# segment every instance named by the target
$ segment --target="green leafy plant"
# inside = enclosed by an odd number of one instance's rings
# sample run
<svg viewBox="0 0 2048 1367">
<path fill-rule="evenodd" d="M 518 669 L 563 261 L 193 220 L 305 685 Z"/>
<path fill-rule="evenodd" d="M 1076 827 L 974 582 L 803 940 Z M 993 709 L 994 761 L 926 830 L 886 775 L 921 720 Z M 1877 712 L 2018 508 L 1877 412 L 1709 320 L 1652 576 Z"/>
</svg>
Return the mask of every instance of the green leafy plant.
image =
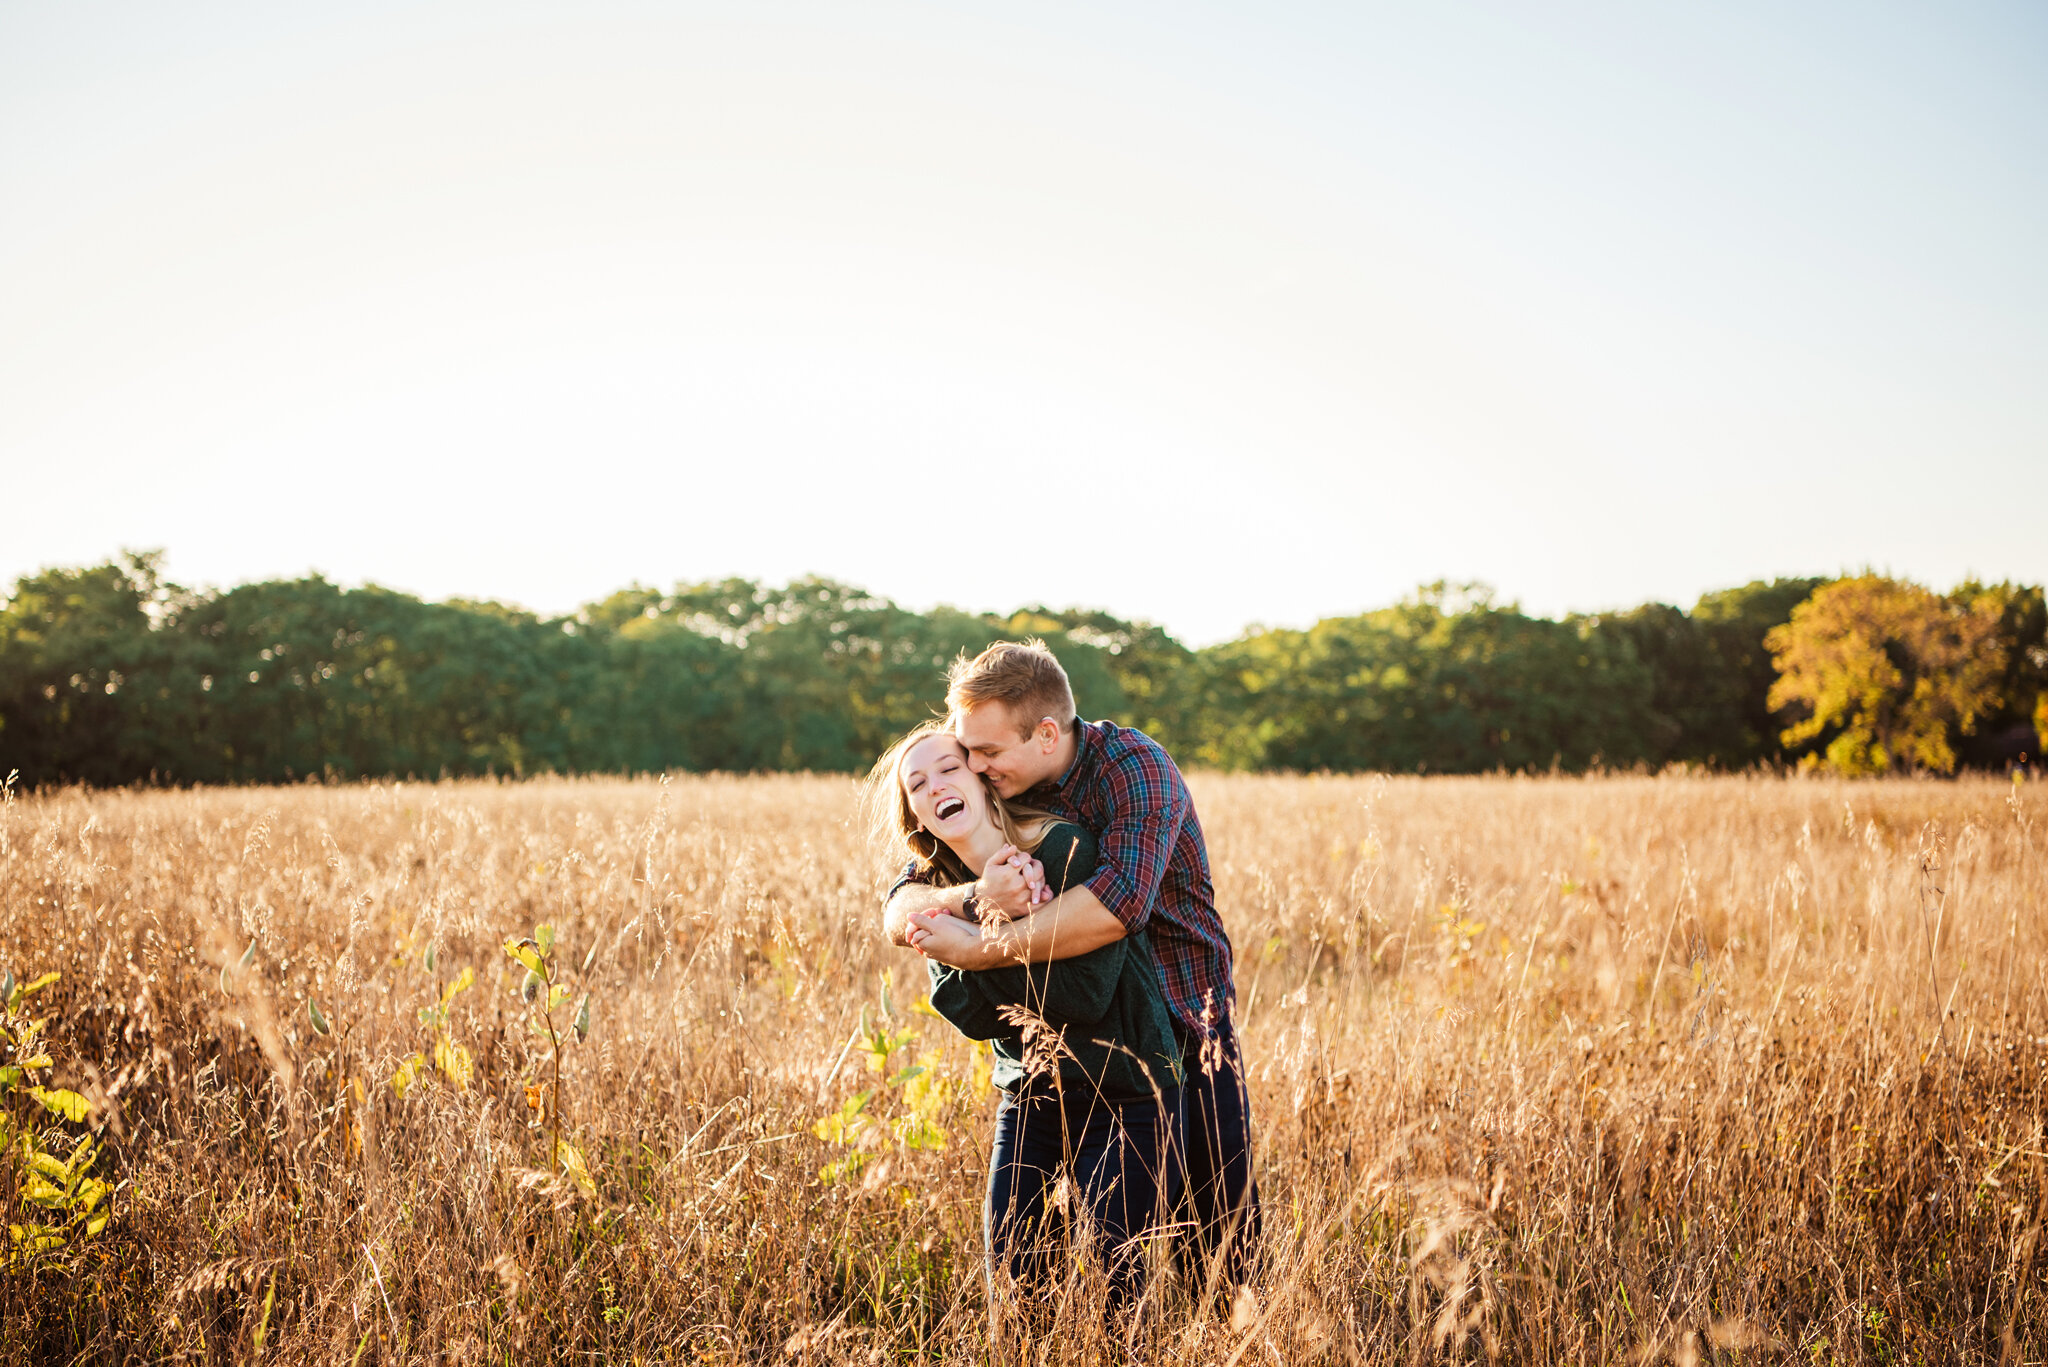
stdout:
<svg viewBox="0 0 2048 1367">
<path fill-rule="evenodd" d="M 817 1138 L 852 1150 L 819 1170 L 820 1179 L 829 1184 L 857 1177 L 879 1151 L 892 1145 L 904 1150 L 945 1149 L 950 1135 L 940 1120 L 952 1100 L 954 1089 L 938 1070 L 938 1054 L 920 1050 L 915 1062 L 894 1068 L 896 1056 L 910 1051 L 920 1039 L 916 1028 L 893 1029 L 893 1007 L 885 983 L 881 995 L 882 1016 L 871 1024 L 868 1008 L 863 1007 L 859 1028 L 842 1051 L 841 1064 L 848 1053 L 859 1052 L 868 1070 L 884 1080 L 847 1097 L 838 1108 L 818 1118 L 810 1128 Z M 922 1014 L 937 1016 L 927 1002 L 920 1000 L 913 1009 Z"/>
<path fill-rule="evenodd" d="M 581 1151 L 563 1141 L 560 1079 L 563 1033 L 556 1028 L 555 1015 L 574 996 L 573 988 L 558 980 L 560 970 L 554 950 L 557 937 L 551 924 L 536 925 L 532 936 L 505 940 L 504 951 L 527 970 L 517 993 L 530 1010 L 529 1026 L 549 1039 L 549 1083 L 527 1086 L 527 1106 L 535 1112 L 534 1125 L 547 1131 L 550 1142 L 550 1175 L 566 1172 L 575 1185 L 594 1200 L 597 1191 Z M 587 1038 L 591 1027 L 591 997 L 586 991 L 568 1029 L 579 1043 Z M 586 973 L 597 952 L 594 944 L 582 968 Z"/>
<path fill-rule="evenodd" d="M 450 1007 L 454 998 L 475 983 L 474 969 L 464 968 L 456 978 L 442 987 L 436 1004 L 421 1009 L 417 1015 L 421 1024 L 434 1032 L 432 1063 L 457 1091 L 466 1090 L 475 1073 L 474 1061 L 467 1048 L 454 1041 L 450 1027 Z M 399 1065 L 389 1082 L 401 1099 L 424 1072 L 427 1054 L 415 1051 Z M 430 947 L 424 960 L 427 971 L 432 972 L 436 962 L 435 951 Z"/>
<path fill-rule="evenodd" d="M 0 975 L 0 1167 L 12 1169 L 12 1185 L 26 1208 L 7 1223 L 8 1241 L 3 1264 L 10 1269 L 24 1267 L 75 1242 L 99 1234 L 109 1222 L 111 1185 L 90 1175 L 99 1150 L 91 1134 L 73 1137 L 59 1122 L 83 1123 L 93 1110 L 90 1101 L 76 1092 L 45 1086 L 38 1078 L 55 1065 L 40 1037 L 46 1021 L 27 1017 L 23 1009 L 27 999 L 58 980 L 56 971 L 19 984 L 9 972 Z"/>
</svg>

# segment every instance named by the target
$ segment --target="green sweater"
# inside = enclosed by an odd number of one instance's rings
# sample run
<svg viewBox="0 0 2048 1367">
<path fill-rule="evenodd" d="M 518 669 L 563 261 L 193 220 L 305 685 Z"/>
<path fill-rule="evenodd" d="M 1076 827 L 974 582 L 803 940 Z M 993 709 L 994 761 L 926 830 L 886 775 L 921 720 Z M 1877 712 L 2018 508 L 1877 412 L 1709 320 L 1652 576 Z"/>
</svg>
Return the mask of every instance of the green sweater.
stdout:
<svg viewBox="0 0 2048 1367">
<path fill-rule="evenodd" d="M 1041 1018 L 1057 1035 L 1061 1087 L 1089 1089 L 1116 1100 L 1145 1097 L 1179 1082 L 1178 1052 L 1157 969 L 1143 930 L 1087 953 L 1044 963 L 968 971 L 930 962 L 932 1006 L 970 1038 L 990 1040 L 995 1056 L 992 1080 L 1005 1091 L 1014 1090 L 1027 1078 L 1025 1028 L 1004 1018 L 1003 1007 L 1022 1008 Z M 1097 868 L 1095 837 L 1077 824 L 1054 823 L 1033 853 L 1044 868 L 1047 884 L 1056 893 L 1085 882 Z M 951 886 L 971 880 L 965 866 L 943 846 L 930 872 L 938 884 Z M 1041 1053 L 1052 1042 L 1033 1038 Z"/>
</svg>

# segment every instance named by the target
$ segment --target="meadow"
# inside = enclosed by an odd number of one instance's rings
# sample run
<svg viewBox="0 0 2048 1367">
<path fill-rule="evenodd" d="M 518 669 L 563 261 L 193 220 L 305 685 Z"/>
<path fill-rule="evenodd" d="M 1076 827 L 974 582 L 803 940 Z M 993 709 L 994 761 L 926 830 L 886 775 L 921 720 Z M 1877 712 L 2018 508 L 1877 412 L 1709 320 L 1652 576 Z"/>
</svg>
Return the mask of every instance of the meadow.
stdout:
<svg viewBox="0 0 2048 1367">
<path fill-rule="evenodd" d="M 1021 1345 L 991 1341 L 978 1254 L 991 1098 L 978 1052 L 920 1009 L 922 963 L 877 937 L 882 867 L 855 820 L 853 782 L 823 775 L 9 793 L 0 816 L 0 963 L 20 986 L 57 972 L 12 1018 L 45 1018 L 42 1082 L 86 1099 L 83 1120 L 57 1120 L 17 1089 L 4 1100 L 12 1122 L 95 1136 L 106 1223 L 0 1270 L 0 1362 L 1084 1362 L 1235 1363 L 1594 1362 L 2010 1363 L 2048 1359 L 2040 1233 L 2048 1210 L 2047 796 L 2036 785 L 1747 777 L 1313 778 L 1196 775 L 1220 906 L 1238 949 L 1239 1020 L 1252 1075 L 1268 1238 L 1257 1297 L 1222 1303 L 1167 1285 L 1129 1349 L 1104 1338 L 1086 1264 L 1069 1273 L 1053 1329 Z M 553 991 L 502 948 L 541 926 Z M 0 1164 L 8 1221 L 23 1222 L 34 1175 Z"/>
</svg>

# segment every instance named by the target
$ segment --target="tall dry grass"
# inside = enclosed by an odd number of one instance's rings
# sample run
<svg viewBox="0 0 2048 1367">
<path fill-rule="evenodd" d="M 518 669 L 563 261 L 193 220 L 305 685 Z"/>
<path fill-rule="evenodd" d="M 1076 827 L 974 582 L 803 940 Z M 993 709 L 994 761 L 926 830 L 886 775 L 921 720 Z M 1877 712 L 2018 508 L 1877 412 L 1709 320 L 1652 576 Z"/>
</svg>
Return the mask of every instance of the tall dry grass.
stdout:
<svg viewBox="0 0 2048 1367">
<path fill-rule="evenodd" d="M 977 1242 L 990 1101 L 971 1088 L 972 1055 L 941 1023 L 907 1012 L 923 970 L 876 938 L 877 877 L 839 778 L 714 778 L 51 794 L 13 799 L 0 817 L 0 965 L 66 975 L 44 998 L 61 1081 L 94 1098 L 120 1188 L 113 1226 L 53 1264 L 0 1280 L 0 1360 L 969 1362 L 990 1353 Z M 2048 1011 L 2043 982 L 2048 800 L 1993 782 L 1855 784 L 1758 778 L 1320 779 L 1200 777 L 1195 785 L 1237 963 L 1269 1237 L 1256 1314 L 1169 1294 L 1139 1334 L 1150 1362 L 2040 1361 L 2048 1352 L 2042 1264 Z M 870 1080 L 846 1042 L 883 982 L 946 1082 L 947 1149 L 885 1151 L 855 1179 L 826 1183 L 814 1121 Z M 597 1200 L 550 1176 L 525 1098 L 546 1047 L 528 1028 L 499 942 L 541 920 L 558 925 L 570 974 L 592 950 L 593 1035 L 564 1054 L 565 1123 L 595 1171 Z M 449 1034 L 477 1060 L 467 1089 L 433 1073 L 399 1098 L 388 1077 L 433 1038 L 415 1014 L 464 966 L 481 984 L 454 1000 Z M 1055 1364 L 1116 1358 L 1081 1294 L 1023 1356 Z M 309 995 L 333 1018 L 329 1037 L 310 1028 Z M 253 937 L 251 968 L 222 977 Z"/>
</svg>

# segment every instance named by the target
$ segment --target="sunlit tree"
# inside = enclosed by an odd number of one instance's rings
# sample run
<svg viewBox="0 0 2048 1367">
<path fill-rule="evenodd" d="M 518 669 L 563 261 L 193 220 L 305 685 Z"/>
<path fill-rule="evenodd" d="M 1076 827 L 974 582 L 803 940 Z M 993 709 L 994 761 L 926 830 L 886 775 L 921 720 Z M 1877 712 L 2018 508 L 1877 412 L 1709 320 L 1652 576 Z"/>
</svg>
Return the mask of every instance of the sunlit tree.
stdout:
<svg viewBox="0 0 2048 1367">
<path fill-rule="evenodd" d="M 1982 597 L 1957 602 L 1910 583 L 1865 574 L 1823 586 L 1766 637 L 1779 677 L 1768 696 L 1771 706 L 1804 714 L 1781 734 L 1788 747 L 1826 738 L 1824 752 L 1801 763 L 1824 763 L 1844 774 L 1877 774 L 1896 770 L 1953 771 L 1957 762 L 1955 743 L 1999 702 L 1998 688 L 2005 666 L 1998 605 Z"/>
</svg>

